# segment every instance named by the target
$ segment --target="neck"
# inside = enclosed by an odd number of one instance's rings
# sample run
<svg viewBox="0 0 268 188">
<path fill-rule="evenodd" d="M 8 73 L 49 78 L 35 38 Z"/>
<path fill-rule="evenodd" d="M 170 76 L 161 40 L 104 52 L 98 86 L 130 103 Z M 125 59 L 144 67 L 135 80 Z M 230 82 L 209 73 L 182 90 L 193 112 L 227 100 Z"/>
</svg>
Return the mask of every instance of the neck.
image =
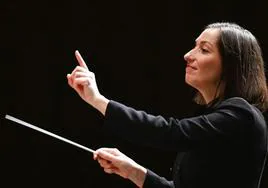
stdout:
<svg viewBox="0 0 268 188">
<path fill-rule="evenodd" d="M 201 90 L 199 91 L 203 97 L 205 101 L 206 104 L 208 104 L 212 101 L 218 97 L 220 97 L 221 94 L 224 89 L 225 85 L 225 83 L 224 85 L 221 81 L 221 83 L 217 84 L 217 86 L 211 87 L 209 87 L 201 91 Z"/>
</svg>

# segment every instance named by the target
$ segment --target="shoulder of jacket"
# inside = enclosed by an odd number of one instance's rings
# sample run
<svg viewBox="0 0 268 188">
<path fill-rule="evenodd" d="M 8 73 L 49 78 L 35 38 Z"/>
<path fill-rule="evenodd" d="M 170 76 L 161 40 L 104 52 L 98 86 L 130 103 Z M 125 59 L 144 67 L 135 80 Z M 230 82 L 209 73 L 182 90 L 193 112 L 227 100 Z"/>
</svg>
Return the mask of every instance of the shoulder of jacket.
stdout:
<svg viewBox="0 0 268 188">
<path fill-rule="evenodd" d="M 248 101 L 243 98 L 239 97 L 233 97 L 223 100 L 221 104 L 226 105 L 224 104 L 229 105 L 238 105 L 238 106 L 240 105 L 253 107 Z"/>
<path fill-rule="evenodd" d="M 243 113 L 247 114 L 250 117 L 254 119 L 256 118 L 260 119 L 260 116 L 262 120 L 263 115 L 261 111 L 253 105 L 248 102 L 248 101 L 243 98 L 239 97 L 231 97 L 233 98 L 229 98 L 223 101 L 219 104 L 218 108 L 230 108 L 240 112 Z"/>
</svg>

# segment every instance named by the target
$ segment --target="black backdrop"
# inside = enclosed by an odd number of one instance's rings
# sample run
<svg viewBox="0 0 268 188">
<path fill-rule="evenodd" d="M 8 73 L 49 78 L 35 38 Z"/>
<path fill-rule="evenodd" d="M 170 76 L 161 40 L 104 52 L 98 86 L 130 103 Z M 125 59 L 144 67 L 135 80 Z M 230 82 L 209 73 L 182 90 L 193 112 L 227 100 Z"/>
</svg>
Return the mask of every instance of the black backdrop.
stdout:
<svg viewBox="0 0 268 188">
<path fill-rule="evenodd" d="M 249 3 L 241 0 L 237 1 L 179 1 L 172 0 L 162 1 L 120 0 L 34 1 L 27 0 L 23 1 L 12 1 L 1 1 L 0 11 L 1 35 L 0 46 L 1 50 L 1 90 L 0 107 L 1 118 L 0 122 L 1 164 L 0 187 L 7 187 L 23 186 L 34 187 L 135 187 L 132 183 L 115 175 L 106 175 L 93 159 L 91 154 L 75 147 L 19 125 L 4 119 L 4 114 L 10 114 L 52 132 L 94 149 L 101 147 L 116 147 L 141 164 L 168 178 L 171 174 L 170 170 L 175 153 L 148 148 L 130 143 L 102 130 L 102 116 L 90 106 L 83 102 L 73 90 L 67 84 L 66 76 L 77 64 L 73 52 L 78 49 L 86 61 L 90 69 L 95 73 L 100 91 L 109 98 L 157 115 L 184 117 L 190 115 L 195 107 L 191 102 L 192 90 L 184 84 L 184 73 L 185 63 L 182 56 L 194 45 L 194 41 L 205 25 L 217 21 L 228 21 L 235 22 L 249 29 L 258 38 L 262 48 L 265 61 L 268 57 L 268 45 L 267 30 L 268 15 L 264 1 L 256 1 Z M 265 184 L 266 178 L 262 186 L 267 188 Z"/>
</svg>

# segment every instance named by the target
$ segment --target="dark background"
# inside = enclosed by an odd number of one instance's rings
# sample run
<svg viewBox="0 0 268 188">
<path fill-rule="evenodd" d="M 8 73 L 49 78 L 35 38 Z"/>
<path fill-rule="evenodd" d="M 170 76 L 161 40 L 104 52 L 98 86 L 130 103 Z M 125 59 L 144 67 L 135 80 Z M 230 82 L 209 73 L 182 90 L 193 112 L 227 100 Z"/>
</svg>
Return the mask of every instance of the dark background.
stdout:
<svg viewBox="0 0 268 188">
<path fill-rule="evenodd" d="M 135 187 L 132 183 L 115 175 L 106 175 L 92 158 L 92 154 L 43 134 L 16 124 L 4 119 L 5 114 L 9 114 L 52 132 L 94 149 L 101 147 L 116 147 L 142 165 L 169 179 L 171 174 L 170 169 L 176 153 L 148 148 L 130 143 L 102 130 L 103 117 L 95 110 L 84 102 L 80 98 L 67 84 L 66 74 L 71 72 L 77 64 L 73 52 L 78 49 L 86 61 L 90 69 L 95 72 L 99 89 L 107 98 L 112 99 L 156 115 L 183 117 L 190 116 L 195 108 L 191 100 L 193 92 L 184 82 L 184 75 L 185 63 L 182 56 L 194 45 L 195 39 L 207 24 L 218 21 L 226 21 L 235 22 L 248 29 L 257 37 L 263 50 L 264 60 L 268 59 L 268 42 L 267 33 L 268 13 L 265 1 L 246 2 L 241 0 L 235 1 L 219 1 L 169 0 L 163 1 L 143 0 L 115 0 L 37 1 L 1 1 L 0 8 L 1 33 L 0 44 L 0 73 L 1 77 L 0 120 L 0 168 L 1 172 L 0 187 L 79 187 Z M 262 187 L 267 187 L 267 178 L 263 179 Z"/>
</svg>

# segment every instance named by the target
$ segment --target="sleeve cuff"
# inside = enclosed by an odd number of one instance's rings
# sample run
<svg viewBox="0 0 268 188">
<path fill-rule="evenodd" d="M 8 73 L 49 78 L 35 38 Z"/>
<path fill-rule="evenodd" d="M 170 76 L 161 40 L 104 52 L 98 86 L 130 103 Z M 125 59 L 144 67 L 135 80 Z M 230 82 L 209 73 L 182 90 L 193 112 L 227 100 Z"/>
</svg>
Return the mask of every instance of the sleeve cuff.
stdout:
<svg viewBox="0 0 268 188">
<path fill-rule="evenodd" d="M 154 188 L 158 187 L 165 188 L 174 188 L 174 184 L 173 181 L 169 181 L 164 178 L 159 176 L 152 171 L 148 169 L 147 168 L 147 173 L 145 179 L 143 187 L 146 188 Z"/>
</svg>

